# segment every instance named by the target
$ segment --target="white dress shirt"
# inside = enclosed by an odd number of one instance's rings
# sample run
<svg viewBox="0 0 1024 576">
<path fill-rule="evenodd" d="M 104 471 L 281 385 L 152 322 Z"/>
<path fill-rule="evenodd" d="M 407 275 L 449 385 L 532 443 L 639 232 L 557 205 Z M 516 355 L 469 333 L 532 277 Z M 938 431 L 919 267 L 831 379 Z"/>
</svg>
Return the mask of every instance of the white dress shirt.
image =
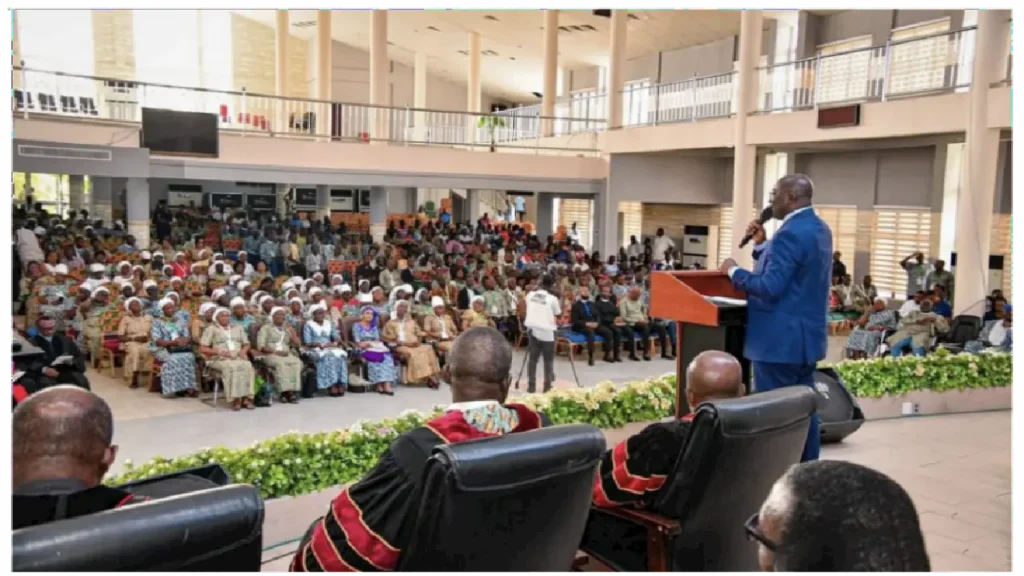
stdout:
<svg viewBox="0 0 1024 576">
<path fill-rule="evenodd" d="M 788 214 L 783 218 L 783 222 L 780 228 L 795 215 L 804 211 L 813 209 L 813 206 L 806 206 L 793 211 Z M 737 266 L 731 266 L 727 272 L 730 279 L 732 278 L 735 272 L 739 267 Z M 758 248 L 764 244 L 760 244 L 756 246 L 752 249 L 756 252 L 760 252 L 763 248 Z"/>
</svg>

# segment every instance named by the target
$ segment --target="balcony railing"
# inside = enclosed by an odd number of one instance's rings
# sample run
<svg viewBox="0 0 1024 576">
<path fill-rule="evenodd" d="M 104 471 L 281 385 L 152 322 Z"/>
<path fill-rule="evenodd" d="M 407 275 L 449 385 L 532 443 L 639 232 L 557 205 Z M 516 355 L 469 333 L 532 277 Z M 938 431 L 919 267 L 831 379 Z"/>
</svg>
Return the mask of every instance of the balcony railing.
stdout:
<svg viewBox="0 0 1024 576">
<path fill-rule="evenodd" d="M 699 120 L 726 117 L 735 113 L 735 73 L 731 72 L 657 85 L 629 88 L 623 91 L 624 126 L 636 126 L 683 122 L 691 122 Z"/>
<path fill-rule="evenodd" d="M 538 114 L 508 117 L 496 114 L 390 107 L 255 94 L 244 91 L 226 91 L 86 76 L 19 67 L 15 69 L 13 103 L 14 113 L 28 117 L 35 114 L 137 123 L 141 122 L 142 108 L 153 108 L 217 114 L 221 131 L 256 136 L 285 137 L 357 142 L 384 141 L 397 144 L 479 148 L 483 149 L 507 147 L 540 149 L 540 125 L 550 121 L 563 133 L 592 132 L 603 130 L 604 119 L 543 117 Z M 571 151 L 562 146 L 556 150 Z"/>
</svg>

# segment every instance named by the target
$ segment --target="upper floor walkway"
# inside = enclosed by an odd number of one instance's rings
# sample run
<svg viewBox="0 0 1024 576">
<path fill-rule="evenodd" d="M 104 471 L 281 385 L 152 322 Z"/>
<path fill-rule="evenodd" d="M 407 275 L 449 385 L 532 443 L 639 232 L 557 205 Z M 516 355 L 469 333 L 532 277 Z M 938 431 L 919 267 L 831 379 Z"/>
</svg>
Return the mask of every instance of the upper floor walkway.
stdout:
<svg viewBox="0 0 1024 576">
<path fill-rule="evenodd" d="M 735 72 L 658 85 L 632 82 L 623 92 L 623 129 L 607 130 L 607 94 L 590 91 L 574 94 L 557 102 L 555 117 L 541 117 L 539 105 L 488 113 L 389 107 L 196 88 L 75 75 L 16 67 L 12 107 L 17 119 L 63 123 L 70 122 L 139 127 L 143 107 L 217 114 L 222 135 L 246 139 L 274 139 L 273 147 L 265 147 L 261 157 L 301 163 L 318 154 L 308 144 L 289 148 L 282 141 L 303 140 L 310 142 L 442 148 L 463 152 L 493 152 L 595 159 L 607 154 L 731 146 L 737 93 Z M 872 46 L 758 68 L 757 109 L 748 122 L 748 143 L 762 145 L 963 132 L 966 123 L 976 29 L 970 28 Z M 840 130 L 817 129 L 816 109 L 845 103 L 864 103 L 861 126 Z M 1007 58 L 1004 80 L 989 87 L 989 126 L 1003 128 L 1010 126 L 1011 65 Z M 81 130 L 49 130 L 34 122 L 15 122 L 15 138 L 45 141 L 46 136 L 84 134 Z M 366 162 L 367 154 L 334 155 L 333 162 Z M 254 144 L 226 146 L 251 154 Z M 575 170 L 595 177 L 600 169 L 588 167 Z M 390 165 L 399 171 L 408 167 L 404 160 Z M 496 161 L 472 156 L 474 164 Z M 529 161 L 505 159 L 503 165 Z M 114 136 L 106 145 L 120 144 Z"/>
</svg>

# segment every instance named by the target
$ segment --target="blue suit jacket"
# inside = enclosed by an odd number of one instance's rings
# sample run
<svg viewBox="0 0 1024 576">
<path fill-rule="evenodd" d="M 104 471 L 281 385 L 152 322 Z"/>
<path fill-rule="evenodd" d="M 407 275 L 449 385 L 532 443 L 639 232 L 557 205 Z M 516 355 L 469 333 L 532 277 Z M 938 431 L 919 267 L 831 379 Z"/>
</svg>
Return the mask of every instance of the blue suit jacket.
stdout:
<svg viewBox="0 0 1024 576">
<path fill-rule="evenodd" d="M 830 228 L 809 208 L 794 215 L 782 225 L 758 256 L 754 272 L 738 268 L 733 274 L 732 283 L 735 288 L 747 292 L 748 318 L 744 355 L 752 361 L 799 364 L 812 364 L 825 357 L 827 350 L 827 314 L 833 244 Z"/>
</svg>

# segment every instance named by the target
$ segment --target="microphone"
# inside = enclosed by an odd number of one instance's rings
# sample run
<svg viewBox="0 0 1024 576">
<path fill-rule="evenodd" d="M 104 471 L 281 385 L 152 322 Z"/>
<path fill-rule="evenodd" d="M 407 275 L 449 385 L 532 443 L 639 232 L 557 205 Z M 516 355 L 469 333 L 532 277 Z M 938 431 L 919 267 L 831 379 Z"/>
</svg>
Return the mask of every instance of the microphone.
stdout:
<svg viewBox="0 0 1024 576">
<path fill-rule="evenodd" d="M 760 215 L 759 219 L 759 223 L 763 225 L 767 222 L 772 219 L 773 215 L 772 208 L 769 206 L 764 209 Z M 742 239 L 739 245 L 739 248 L 743 248 L 752 240 L 753 236 L 752 234 L 746 234 Z"/>
</svg>

